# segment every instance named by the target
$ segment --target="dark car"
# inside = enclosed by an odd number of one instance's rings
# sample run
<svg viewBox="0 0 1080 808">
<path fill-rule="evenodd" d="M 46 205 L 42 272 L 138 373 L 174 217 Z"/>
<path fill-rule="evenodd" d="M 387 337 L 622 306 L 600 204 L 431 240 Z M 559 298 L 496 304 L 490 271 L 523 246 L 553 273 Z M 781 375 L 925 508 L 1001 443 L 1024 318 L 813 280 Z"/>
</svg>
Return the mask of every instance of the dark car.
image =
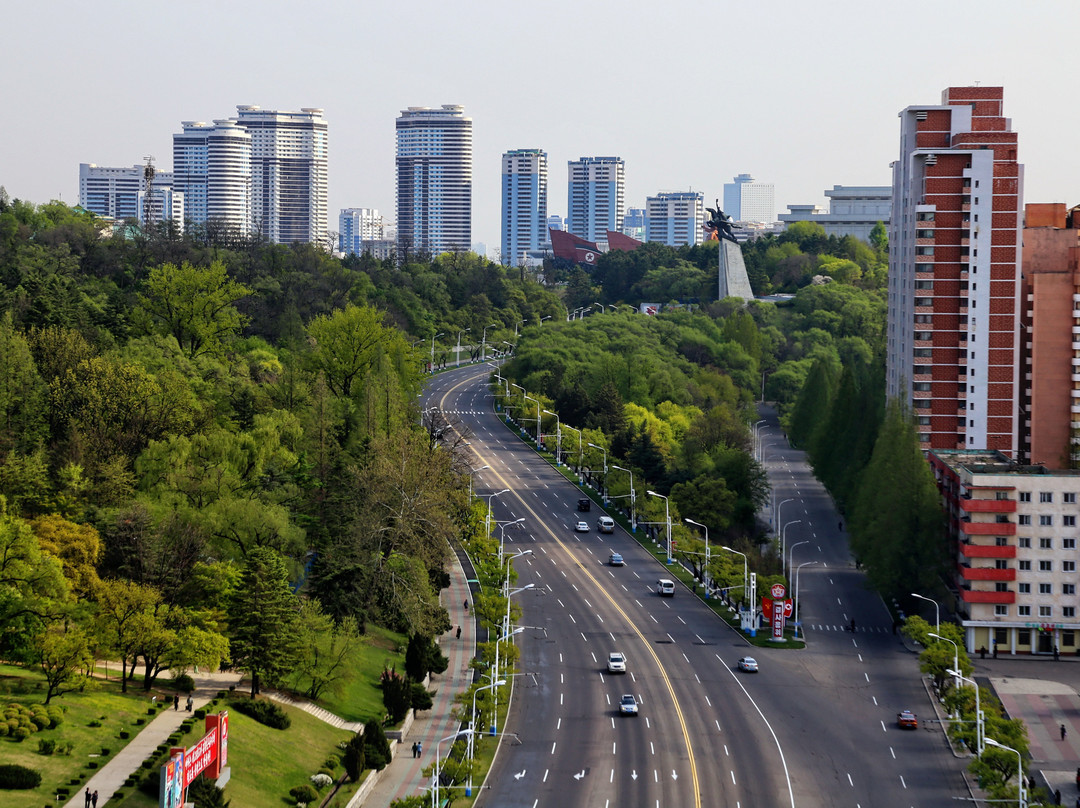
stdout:
<svg viewBox="0 0 1080 808">
<path fill-rule="evenodd" d="M 580 498 L 577 503 L 577 510 L 583 512 L 587 512 L 591 510 L 591 499 L 587 498 Z"/>
</svg>

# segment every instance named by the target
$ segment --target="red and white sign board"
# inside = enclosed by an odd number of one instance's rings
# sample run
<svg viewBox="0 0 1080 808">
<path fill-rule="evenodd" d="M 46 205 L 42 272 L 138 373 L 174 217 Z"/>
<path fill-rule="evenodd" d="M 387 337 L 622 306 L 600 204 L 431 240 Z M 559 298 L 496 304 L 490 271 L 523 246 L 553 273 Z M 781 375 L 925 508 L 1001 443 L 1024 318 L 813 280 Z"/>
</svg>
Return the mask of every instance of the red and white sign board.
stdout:
<svg viewBox="0 0 1080 808">
<path fill-rule="evenodd" d="M 785 619 L 791 617 L 793 613 L 793 601 L 789 599 L 762 598 L 762 606 L 763 614 L 769 615 L 772 628 L 772 640 L 782 641 L 785 624 Z M 777 586 L 783 591 L 782 585 Z"/>
</svg>

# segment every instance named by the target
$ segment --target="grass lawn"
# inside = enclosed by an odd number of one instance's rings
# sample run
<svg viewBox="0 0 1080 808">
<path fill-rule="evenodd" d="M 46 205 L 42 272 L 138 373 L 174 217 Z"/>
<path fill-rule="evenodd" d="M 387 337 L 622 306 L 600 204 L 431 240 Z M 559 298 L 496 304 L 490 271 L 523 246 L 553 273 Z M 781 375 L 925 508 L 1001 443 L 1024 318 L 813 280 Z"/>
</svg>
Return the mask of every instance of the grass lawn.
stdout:
<svg viewBox="0 0 1080 808">
<path fill-rule="evenodd" d="M 235 806 L 295 806 L 288 792 L 294 786 L 310 782 L 308 778 L 319 770 L 326 759 L 332 754 L 340 755 L 337 744 L 352 737 L 352 733 L 341 731 L 298 709 L 282 706 L 293 722 L 288 730 L 271 729 L 234 710 L 229 711 L 229 764 L 232 776 L 225 790 L 225 798 Z M 124 808 L 154 808 L 158 801 L 134 789 L 124 789 L 128 793 L 122 801 L 115 804 Z M 184 745 L 190 746 L 202 733 L 198 732 L 183 740 Z M 335 772 L 339 777 L 344 769 L 338 767 Z"/>
<path fill-rule="evenodd" d="M 134 722 L 141 719 L 148 721 L 149 699 L 139 691 L 121 695 L 117 680 L 101 681 L 95 680 L 81 693 L 70 693 L 53 699 L 51 703 L 65 709 L 64 720 L 56 729 L 44 729 L 20 743 L 9 737 L 0 738 L 0 762 L 20 764 L 42 773 L 42 783 L 37 789 L 4 791 L 2 799 L 4 808 L 37 808 L 53 801 L 56 786 L 67 786 L 73 795 L 79 787 L 70 780 L 77 779 L 81 785 L 95 772 L 87 767 L 94 762 L 99 769 L 128 742 L 117 737 L 121 729 L 130 730 L 133 738 L 139 728 Z M 0 707 L 15 702 L 27 706 L 43 703 L 46 690 L 43 677 L 34 671 L 0 664 Z M 69 742 L 74 745 L 70 755 L 43 755 L 38 753 L 38 739 Z M 90 722 L 100 722 L 100 726 L 91 727 Z"/>
</svg>

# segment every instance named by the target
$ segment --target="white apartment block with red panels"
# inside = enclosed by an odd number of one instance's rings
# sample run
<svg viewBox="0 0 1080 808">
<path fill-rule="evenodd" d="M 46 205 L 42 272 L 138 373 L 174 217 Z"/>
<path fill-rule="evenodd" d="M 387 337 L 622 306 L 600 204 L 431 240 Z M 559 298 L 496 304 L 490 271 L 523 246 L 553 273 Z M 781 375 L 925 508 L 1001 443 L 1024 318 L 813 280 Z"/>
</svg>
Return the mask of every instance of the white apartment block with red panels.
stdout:
<svg viewBox="0 0 1080 808">
<path fill-rule="evenodd" d="M 910 404 L 916 419 L 923 449 L 992 449 L 1015 457 L 1018 445 L 1020 364 L 1017 345 L 1020 307 L 1022 199 L 1022 167 L 1017 161 L 1017 137 L 1002 114 L 1001 87 L 955 87 L 944 90 L 941 105 L 909 107 L 901 112 L 901 157 L 894 163 L 888 298 L 887 391 L 890 398 L 902 397 Z"/>
</svg>

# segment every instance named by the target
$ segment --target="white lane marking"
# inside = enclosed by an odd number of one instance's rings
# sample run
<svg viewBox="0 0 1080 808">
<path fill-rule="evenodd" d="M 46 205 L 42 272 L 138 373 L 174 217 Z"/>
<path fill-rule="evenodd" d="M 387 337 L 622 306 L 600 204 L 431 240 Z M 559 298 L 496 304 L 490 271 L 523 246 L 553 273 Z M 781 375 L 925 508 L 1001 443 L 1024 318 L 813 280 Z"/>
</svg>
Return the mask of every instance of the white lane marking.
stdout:
<svg viewBox="0 0 1080 808">
<path fill-rule="evenodd" d="M 705 695 L 705 699 L 707 703 L 711 708 L 711 701 L 710 701 L 707 695 Z"/>
<path fill-rule="evenodd" d="M 702 644 L 703 644 L 704 646 L 705 642 L 700 636 L 695 634 L 696 639 Z"/>
<path fill-rule="evenodd" d="M 557 719 L 557 723 L 556 730 L 561 729 L 561 717 Z"/>
<path fill-rule="evenodd" d="M 565 606 L 561 600 L 562 599 L 557 598 L 557 602 L 559 603 L 560 607 L 565 608 Z"/>
<path fill-rule="evenodd" d="M 612 754 L 615 755 L 616 753 L 616 742 L 613 742 L 612 747 Z"/>
<path fill-rule="evenodd" d="M 576 619 L 574 618 L 572 614 L 568 613 L 568 615 L 574 624 L 576 624 Z"/>
<path fill-rule="evenodd" d="M 582 638 L 587 642 L 588 642 L 588 640 L 584 633 L 581 633 Z"/>
<path fill-rule="evenodd" d="M 549 771 L 548 769 L 545 769 L 544 775 L 542 781 L 542 782 L 546 783 Z"/>
<path fill-rule="evenodd" d="M 599 622 L 603 623 L 604 621 L 602 617 L 597 613 L 596 616 L 599 621 Z"/>
<path fill-rule="evenodd" d="M 878 705 L 876 698 L 877 697 L 872 697 L 873 702 L 875 706 L 879 706 Z"/>
<path fill-rule="evenodd" d="M 867 672 L 864 672 L 864 676 L 867 682 L 869 683 L 869 677 Z"/>
<path fill-rule="evenodd" d="M 551 749 L 550 754 L 554 755 L 557 742 L 553 742 Z"/>
<path fill-rule="evenodd" d="M 677 619 L 685 625 L 686 625 L 686 623 L 684 619 L 680 616 L 677 615 Z"/>
<path fill-rule="evenodd" d="M 650 614 L 650 619 L 652 619 L 654 623 L 658 623 L 658 622 L 655 617 Z"/>
<path fill-rule="evenodd" d="M 906 783 L 903 776 L 901 774 L 900 779 L 902 785 L 905 789 L 907 788 Z"/>
<path fill-rule="evenodd" d="M 884 732 L 886 732 L 888 731 L 886 726 L 883 720 L 880 722 Z"/>
<path fill-rule="evenodd" d="M 718 720 L 714 719 L 714 721 L 716 724 L 718 732 L 722 732 L 722 729 L 719 724 Z M 725 749 L 726 751 L 726 747 L 725 745 Z"/>
<path fill-rule="evenodd" d="M 670 634 L 666 634 L 666 635 L 672 643 L 673 644 L 675 644 L 675 642 L 673 638 L 672 638 Z"/>
<path fill-rule="evenodd" d="M 854 787 L 853 781 L 851 776 L 850 773 L 847 773 L 847 778 L 851 787 Z"/>
<path fill-rule="evenodd" d="M 701 684 L 701 681 L 698 675 L 695 672 L 695 678 L 697 682 L 697 683 Z"/>
<path fill-rule="evenodd" d="M 736 785 L 736 781 L 735 774 L 733 770 L 730 770 L 730 773 L 733 785 Z"/>
<path fill-rule="evenodd" d="M 889 747 L 891 755 L 894 760 L 896 759 L 895 751 L 894 751 L 893 747 Z"/>
<path fill-rule="evenodd" d="M 730 756 L 730 753 L 725 743 L 723 746 L 725 756 Z"/>
<path fill-rule="evenodd" d="M 591 604 L 588 600 L 583 598 L 584 601 L 589 608 L 593 608 Z"/>
</svg>

